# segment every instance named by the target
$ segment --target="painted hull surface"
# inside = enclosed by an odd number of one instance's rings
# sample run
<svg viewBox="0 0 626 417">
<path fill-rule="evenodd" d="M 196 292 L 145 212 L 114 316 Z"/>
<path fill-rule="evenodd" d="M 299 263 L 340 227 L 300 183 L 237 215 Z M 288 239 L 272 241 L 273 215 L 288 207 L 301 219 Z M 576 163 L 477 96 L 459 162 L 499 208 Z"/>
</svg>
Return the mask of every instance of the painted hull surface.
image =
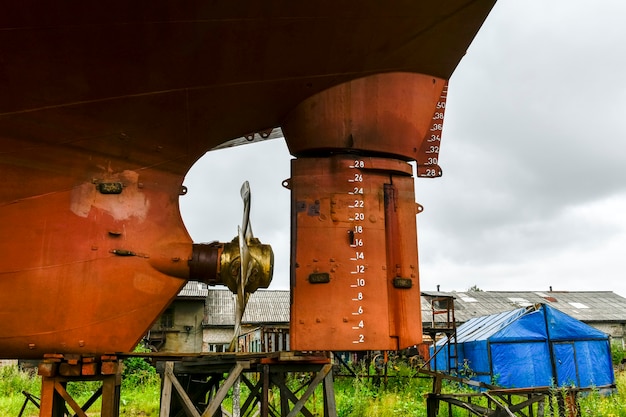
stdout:
<svg viewBox="0 0 626 417">
<path fill-rule="evenodd" d="M 294 2 L 271 0 L 170 2 L 166 1 L 54 2 L 29 0 L 0 5 L 0 233 L 0 358 L 38 358 L 49 352 L 93 354 L 131 350 L 185 283 L 192 242 L 181 220 L 178 203 L 185 174 L 205 152 L 231 139 L 279 126 L 297 105 L 328 88 L 371 75 L 396 72 L 424 74 L 448 80 L 493 5 L 494 0 Z"/>
</svg>

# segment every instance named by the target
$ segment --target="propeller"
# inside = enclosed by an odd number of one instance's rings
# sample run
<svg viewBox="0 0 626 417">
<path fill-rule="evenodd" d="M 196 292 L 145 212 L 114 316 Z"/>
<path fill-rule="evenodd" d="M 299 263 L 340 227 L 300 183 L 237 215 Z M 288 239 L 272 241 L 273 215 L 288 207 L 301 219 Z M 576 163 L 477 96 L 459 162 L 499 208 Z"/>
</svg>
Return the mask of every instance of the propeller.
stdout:
<svg viewBox="0 0 626 417">
<path fill-rule="evenodd" d="M 232 293 L 236 295 L 235 312 L 235 327 L 234 336 L 229 350 L 236 351 L 238 338 L 241 331 L 241 322 L 251 293 L 255 292 L 259 288 L 268 288 L 271 282 L 273 274 L 273 252 L 270 245 L 262 244 L 259 239 L 253 236 L 250 220 L 251 193 L 249 184 L 246 180 L 242 186 L 240 192 L 244 207 L 242 223 L 238 228 L 238 235 L 230 242 L 193 243 L 192 252 L 186 264 L 172 261 L 173 256 L 161 257 L 152 257 L 151 262 L 152 266 L 164 273 L 183 278 L 205 282 L 208 286 L 226 285 Z M 163 252 L 168 253 L 167 247 Z"/>
<path fill-rule="evenodd" d="M 261 286 L 268 287 L 272 277 L 273 261 L 273 253 L 270 246 L 261 244 L 253 235 L 250 220 L 251 195 L 249 183 L 245 181 L 242 185 L 240 193 L 244 206 L 242 224 L 238 228 L 238 235 L 233 242 L 237 241 L 238 247 L 238 260 L 234 259 L 231 265 L 231 276 L 235 279 L 229 287 L 235 295 L 235 322 L 233 338 L 229 347 L 229 351 L 238 351 L 238 340 L 241 330 L 242 319 L 251 293 Z"/>
</svg>

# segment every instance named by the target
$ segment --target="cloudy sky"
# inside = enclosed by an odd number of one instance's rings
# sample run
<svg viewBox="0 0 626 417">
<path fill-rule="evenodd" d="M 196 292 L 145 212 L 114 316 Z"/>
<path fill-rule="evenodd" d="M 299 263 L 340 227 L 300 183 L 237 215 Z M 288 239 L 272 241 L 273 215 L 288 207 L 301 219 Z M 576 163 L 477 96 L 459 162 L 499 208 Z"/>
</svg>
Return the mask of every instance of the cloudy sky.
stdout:
<svg viewBox="0 0 626 417">
<path fill-rule="evenodd" d="M 450 81 L 440 158 L 443 178 L 416 180 L 416 200 L 426 208 L 418 217 L 421 286 L 425 290 L 465 290 L 475 285 L 484 290 L 514 290 L 547 291 L 550 285 L 555 290 L 610 290 L 626 297 L 626 86 L 626 3 L 622 0 L 499 0 Z M 180 200 L 183 217 L 194 241 L 231 240 L 241 222 L 240 184 L 247 179 L 252 184 L 252 231 L 265 243 L 271 244 L 276 254 L 273 289 L 288 289 L 289 247 L 289 192 L 280 185 L 289 175 L 289 154 L 282 138 L 257 144 L 211 152 L 197 163 L 185 179 L 190 192 Z"/>
</svg>

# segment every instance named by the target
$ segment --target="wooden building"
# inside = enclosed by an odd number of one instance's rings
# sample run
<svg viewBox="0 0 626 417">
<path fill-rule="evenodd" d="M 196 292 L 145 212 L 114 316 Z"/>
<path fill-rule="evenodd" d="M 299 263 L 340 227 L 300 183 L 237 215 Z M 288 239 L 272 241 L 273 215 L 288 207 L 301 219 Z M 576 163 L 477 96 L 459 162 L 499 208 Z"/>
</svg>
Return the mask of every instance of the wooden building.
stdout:
<svg viewBox="0 0 626 417">
<path fill-rule="evenodd" d="M 424 329 L 445 328 L 444 322 L 453 320 L 455 327 L 473 318 L 495 314 L 540 303 L 544 303 L 611 336 L 612 342 L 626 346 L 626 298 L 610 291 L 518 291 L 514 292 L 488 291 L 454 292 L 422 292 L 422 319 Z M 147 338 L 155 350 L 177 352 L 221 352 L 228 348 L 232 338 L 234 322 L 234 295 L 227 289 L 207 288 L 206 284 L 189 281 L 170 306 L 154 324 Z M 247 351 L 289 350 L 289 329 L 290 299 L 288 290 L 260 290 L 252 294 L 243 318 L 241 349 Z M 439 311 L 433 310 L 432 299 L 453 300 L 453 315 L 441 308 L 441 301 L 436 302 Z"/>
<path fill-rule="evenodd" d="M 209 291 L 206 284 L 190 281 L 185 286 L 167 309 L 162 313 L 146 336 L 146 340 L 152 349 L 156 351 L 175 352 L 201 352 L 203 345 L 203 326 L 205 301 Z"/>
<path fill-rule="evenodd" d="M 191 281 L 186 284 L 177 297 L 153 325 L 146 337 L 147 342 L 153 350 L 164 352 L 221 352 L 227 350 L 233 336 L 235 296 L 227 289 L 207 288 L 207 284 Z M 255 349 L 280 350 L 288 350 L 289 338 L 289 291 L 259 290 L 251 295 L 242 322 L 242 334 L 247 341 L 242 341 L 243 350 Z M 255 341 L 256 334 L 259 338 L 257 345 Z M 278 336 L 270 336 L 274 332 Z"/>
</svg>

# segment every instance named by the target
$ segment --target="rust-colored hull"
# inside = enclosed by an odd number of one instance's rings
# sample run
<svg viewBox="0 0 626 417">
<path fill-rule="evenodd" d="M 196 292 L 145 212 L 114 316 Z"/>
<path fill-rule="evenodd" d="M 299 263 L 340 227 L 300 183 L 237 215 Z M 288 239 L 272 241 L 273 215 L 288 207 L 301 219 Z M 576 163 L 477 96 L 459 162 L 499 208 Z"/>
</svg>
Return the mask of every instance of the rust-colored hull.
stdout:
<svg viewBox="0 0 626 417">
<path fill-rule="evenodd" d="M 77 2 L 26 1 L 0 6 L 0 167 L 3 177 L 0 193 L 0 357 L 35 358 L 51 352 L 99 353 L 130 350 L 184 284 L 192 243 L 179 215 L 178 199 L 185 174 L 199 157 L 225 140 L 280 125 L 292 109 L 307 98 L 330 87 L 373 74 L 391 72 L 421 73 L 447 80 L 495 1 L 491 0 L 302 2 L 266 1 L 195 1 L 189 2 L 116 0 L 109 2 Z M 118 185 L 123 187 L 119 194 L 105 191 Z M 173 268 L 160 267 L 169 262 Z"/>
</svg>

